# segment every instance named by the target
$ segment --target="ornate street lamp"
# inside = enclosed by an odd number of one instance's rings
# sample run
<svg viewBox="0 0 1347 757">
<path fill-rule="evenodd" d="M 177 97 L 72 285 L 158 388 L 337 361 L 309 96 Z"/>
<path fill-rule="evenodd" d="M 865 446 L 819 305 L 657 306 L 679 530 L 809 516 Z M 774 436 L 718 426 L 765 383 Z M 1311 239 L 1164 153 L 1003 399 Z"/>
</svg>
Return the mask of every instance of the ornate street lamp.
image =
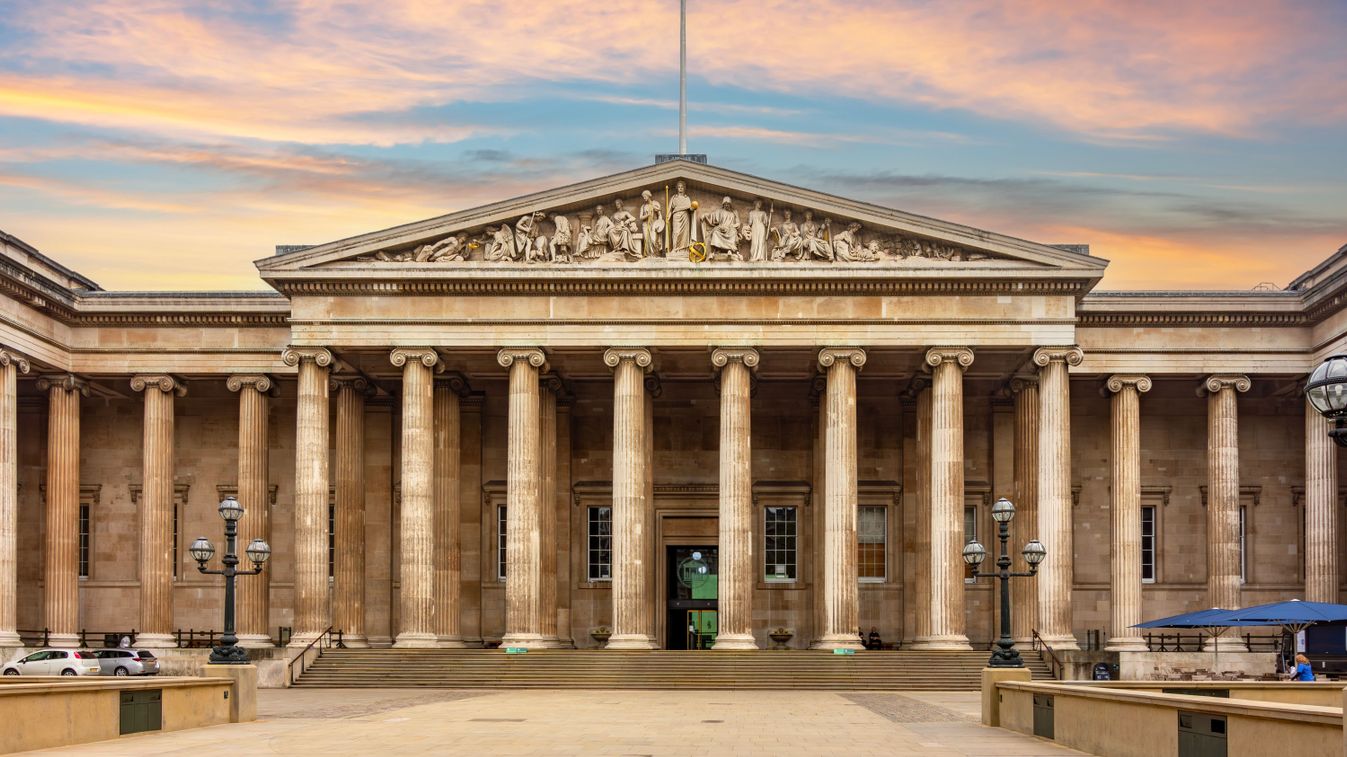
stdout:
<svg viewBox="0 0 1347 757">
<path fill-rule="evenodd" d="M 1021 552 L 1030 569 L 1026 572 L 1011 572 L 1010 567 L 1012 562 L 1008 553 L 1009 525 L 1015 514 L 1015 508 L 1009 500 L 1001 497 L 992 507 L 992 517 L 998 524 L 1000 552 L 996 562 L 998 571 L 994 573 L 981 573 L 979 567 L 986 557 L 986 550 L 976 539 L 968 541 L 962 552 L 963 560 L 973 568 L 973 578 L 978 578 L 989 575 L 1001 580 L 1000 625 L 1000 637 L 989 661 L 989 667 L 1024 667 L 1023 662 L 1011 636 L 1010 601 L 1009 587 L 1011 577 L 1030 577 L 1035 575 L 1039 565 L 1046 556 L 1046 548 L 1037 540 L 1030 540 Z"/>
<path fill-rule="evenodd" d="M 1324 417 L 1334 422 L 1334 428 L 1329 431 L 1329 436 L 1340 446 L 1347 447 L 1347 355 L 1340 354 L 1329 357 L 1314 370 L 1310 377 L 1305 389 L 1306 396 L 1311 405 Z"/>
<path fill-rule="evenodd" d="M 244 510 L 232 495 L 221 502 L 217 510 L 225 523 L 226 550 L 222 558 L 223 569 L 215 570 L 207 569 L 206 565 L 215 553 L 215 547 L 204 537 L 200 537 L 190 545 L 189 552 L 198 563 L 199 571 L 204 574 L 225 576 L 224 627 L 219 646 L 213 647 L 209 660 L 211 664 L 247 664 L 249 660 L 245 649 L 238 646 L 235 630 L 235 576 L 260 574 L 270 554 L 270 546 L 260 538 L 251 540 L 245 551 L 254 566 L 252 570 L 240 570 L 236 567 L 240 561 L 236 553 L 237 523 L 244 515 Z"/>
</svg>

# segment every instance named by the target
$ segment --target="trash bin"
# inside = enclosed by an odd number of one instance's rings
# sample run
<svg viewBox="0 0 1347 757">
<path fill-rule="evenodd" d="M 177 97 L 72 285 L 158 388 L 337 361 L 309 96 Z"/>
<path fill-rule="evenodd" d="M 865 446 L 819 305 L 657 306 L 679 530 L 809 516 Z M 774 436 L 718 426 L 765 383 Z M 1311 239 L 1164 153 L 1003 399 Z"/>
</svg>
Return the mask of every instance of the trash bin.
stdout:
<svg viewBox="0 0 1347 757">
<path fill-rule="evenodd" d="M 1093 672 L 1092 676 L 1093 680 L 1113 680 L 1111 667 L 1108 663 L 1100 662 L 1093 665 Z"/>
</svg>

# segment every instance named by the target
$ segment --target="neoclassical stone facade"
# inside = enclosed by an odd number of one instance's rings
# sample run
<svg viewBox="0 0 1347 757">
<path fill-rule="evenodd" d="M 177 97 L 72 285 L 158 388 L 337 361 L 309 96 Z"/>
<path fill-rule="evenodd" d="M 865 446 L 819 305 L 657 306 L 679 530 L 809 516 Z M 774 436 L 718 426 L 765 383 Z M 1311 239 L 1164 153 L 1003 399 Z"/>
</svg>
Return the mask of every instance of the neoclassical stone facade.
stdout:
<svg viewBox="0 0 1347 757">
<path fill-rule="evenodd" d="M 1049 552 L 1038 578 L 1016 587 L 1014 631 L 1070 650 L 1096 629 L 1114 650 L 1145 648 L 1132 623 L 1177 611 L 1299 597 L 1336 601 L 1342 592 L 1340 456 L 1300 394 L 1306 374 L 1347 336 L 1347 247 L 1282 291 L 1113 293 L 1100 288 L 1108 264 L 1081 247 L 1041 245 L 679 160 L 257 261 L 267 293 L 111 293 L 8 235 L 0 243 L 0 646 L 45 628 L 54 644 L 75 644 L 81 632 L 137 632 L 143 645 L 172 644 L 175 630 L 219 627 L 219 582 L 198 574 L 185 548 L 199 534 L 219 540 L 218 500 L 235 494 L 247 510 L 240 534 L 269 539 L 275 556 L 261 578 L 240 581 L 238 619 L 245 644 L 270 646 L 287 627 L 298 645 L 333 627 L 353 646 L 456 647 L 498 642 L 526 647 L 765 648 L 773 628 L 789 629 L 793 647 L 857 647 L 857 628 L 918 649 L 961 649 L 993 637 L 995 594 L 986 582 L 970 583 L 958 553 L 969 537 L 992 542 L 991 504 L 1002 495 L 1015 501 L 1014 545 L 1036 536 Z"/>
</svg>

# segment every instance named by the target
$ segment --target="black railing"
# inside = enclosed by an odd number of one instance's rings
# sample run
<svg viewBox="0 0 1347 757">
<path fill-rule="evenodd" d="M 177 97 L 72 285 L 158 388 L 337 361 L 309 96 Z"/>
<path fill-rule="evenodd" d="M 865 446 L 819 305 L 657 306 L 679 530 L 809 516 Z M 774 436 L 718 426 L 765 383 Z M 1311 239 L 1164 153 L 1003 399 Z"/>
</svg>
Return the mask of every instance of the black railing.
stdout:
<svg viewBox="0 0 1347 757">
<path fill-rule="evenodd" d="M 302 675 L 310 663 L 309 657 L 312 653 L 314 661 L 322 657 L 323 650 L 336 646 L 344 648 L 341 631 L 336 631 L 330 626 L 315 638 L 287 663 L 287 673 L 288 685 L 294 685 L 297 675 Z"/>
<path fill-rule="evenodd" d="M 221 633 L 215 630 L 177 629 L 174 633 L 177 648 L 209 648 L 217 645 Z"/>
<path fill-rule="evenodd" d="M 16 632 L 24 646 L 31 647 L 45 647 L 50 646 L 50 630 L 46 628 L 41 629 L 16 629 Z"/>
<path fill-rule="evenodd" d="M 1049 644 L 1044 640 L 1036 629 L 1031 630 L 1032 636 L 1032 648 L 1040 652 L 1040 659 L 1042 656 L 1042 652 L 1046 652 L 1048 658 L 1050 663 L 1054 678 L 1058 680 L 1064 680 L 1065 676 L 1064 671 L 1064 665 Z"/>
<path fill-rule="evenodd" d="M 87 648 L 97 646 L 112 648 L 120 646 L 122 639 L 127 639 L 129 644 L 135 644 L 137 637 L 136 629 L 116 631 L 96 631 L 81 629 L 79 633 L 79 646 Z"/>
<path fill-rule="evenodd" d="M 1088 629 L 1086 632 L 1086 651 L 1098 651 L 1103 649 L 1103 633 L 1101 629 Z"/>
<path fill-rule="evenodd" d="M 1209 634 L 1202 632 L 1188 634 L 1180 633 L 1146 634 L 1145 639 L 1149 652 L 1195 652 L 1204 651 Z M 1245 634 L 1240 637 L 1250 652 L 1281 652 L 1283 648 L 1282 636 Z"/>
</svg>

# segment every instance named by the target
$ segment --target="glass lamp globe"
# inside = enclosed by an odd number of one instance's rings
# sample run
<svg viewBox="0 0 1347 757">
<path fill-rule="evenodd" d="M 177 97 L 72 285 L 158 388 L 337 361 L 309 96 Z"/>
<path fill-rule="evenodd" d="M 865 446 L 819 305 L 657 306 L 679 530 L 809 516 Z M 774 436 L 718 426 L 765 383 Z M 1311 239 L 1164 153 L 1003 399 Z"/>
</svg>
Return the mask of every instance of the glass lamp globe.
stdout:
<svg viewBox="0 0 1347 757">
<path fill-rule="evenodd" d="M 231 496 L 226 498 L 219 504 L 218 511 L 221 517 L 227 521 L 237 521 L 244 515 L 244 510 L 235 498 Z"/>
<path fill-rule="evenodd" d="M 968 542 L 962 550 L 962 555 L 963 559 L 966 563 L 975 567 L 981 564 L 985 558 L 986 554 L 986 549 L 975 539 Z"/>
<path fill-rule="evenodd" d="M 246 553 L 252 562 L 260 566 L 266 562 L 270 556 L 271 550 L 267 542 L 259 538 L 255 538 L 249 544 L 246 549 Z"/>
<path fill-rule="evenodd" d="M 1329 418 L 1336 418 L 1347 414 L 1347 355 L 1341 354 L 1330 356 L 1313 371 L 1306 386 L 1305 393 L 1308 400 L 1319 413 Z"/>
<path fill-rule="evenodd" d="M 1007 499 L 1002 496 L 993 506 L 991 512 L 991 517 L 998 523 L 1011 521 L 1015 515 L 1016 510 L 1013 504 Z"/>
<path fill-rule="evenodd" d="M 211 559 L 215 552 L 214 548 L 210 541 L 204 537 L 198 537 L 189 547 L 189 552 L 196 561 L 203 563 Z"/>
<path fill-rule="evenodd" d="M 1027 564 L 1031 566 L 1037 566 L 1046 558 L 1046 549 L 1042 543 L 1035 539 L 1029 541 L 1022 550 L 1022 554 Z"/>
</svg>

